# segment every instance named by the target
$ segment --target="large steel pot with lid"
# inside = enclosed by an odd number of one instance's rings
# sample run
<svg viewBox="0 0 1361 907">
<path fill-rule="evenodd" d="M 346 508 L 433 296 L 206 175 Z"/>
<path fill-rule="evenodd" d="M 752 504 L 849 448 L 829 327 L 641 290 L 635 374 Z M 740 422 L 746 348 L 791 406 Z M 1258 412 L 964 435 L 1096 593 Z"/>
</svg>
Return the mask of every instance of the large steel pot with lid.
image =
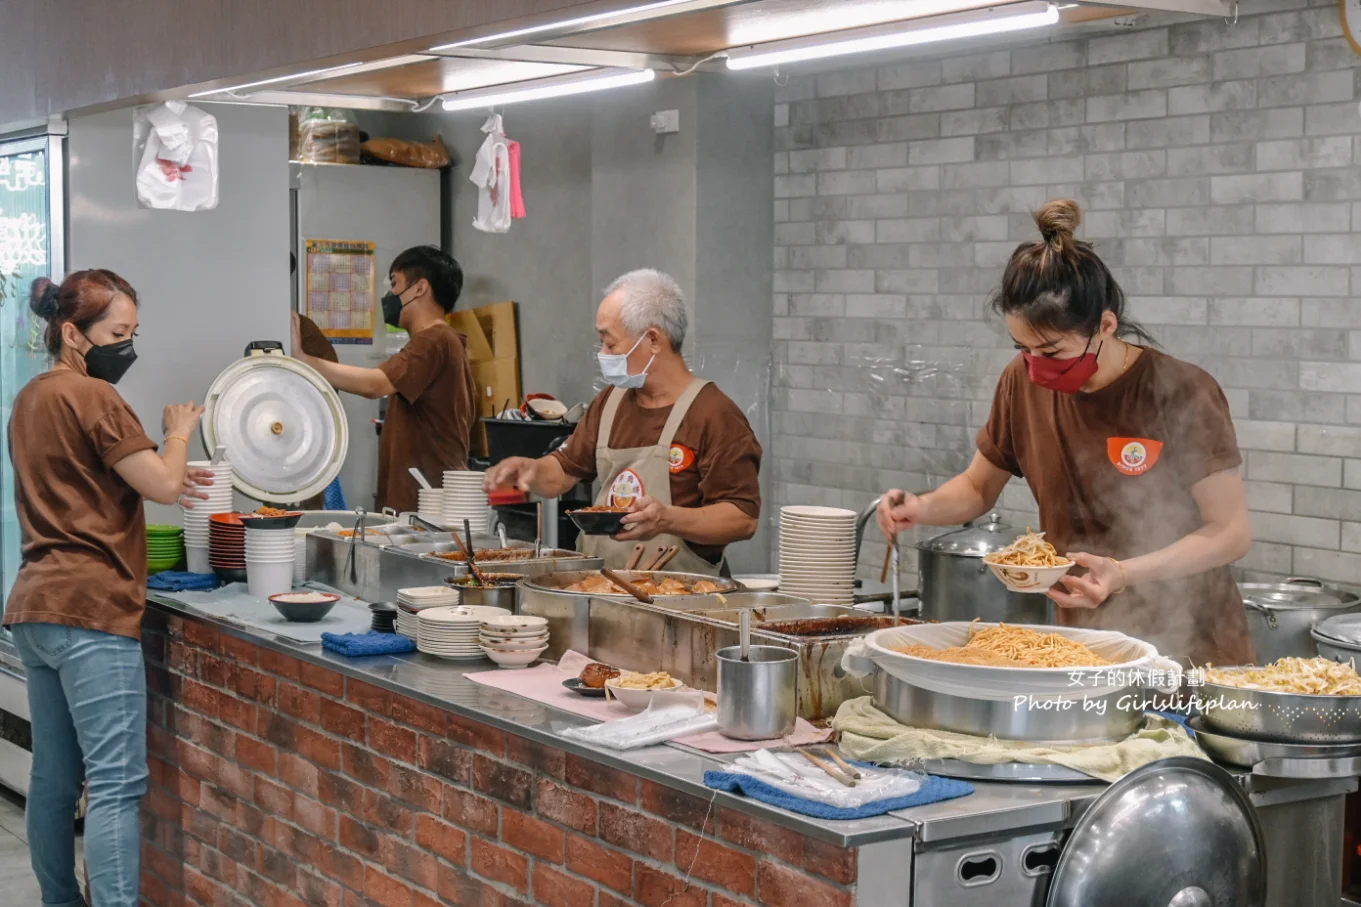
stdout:
<svg viewBox="0 0 1361 907">
<path fill-rule="evenodd" d="M 1353 612 L 1361 605 L 1361 599 L 1355 594 L 1327 586 L 1319 579 L 1292 577 L 1279 584 L 1255 583 L 1240 583 L 1239 587 L 1247 612 L 1247 620 L 1254 644 L 1257 664 L 1268 664 L 1282 657 L 1314 657 L 1316 650 L 1315 638 L 1311 634 L 1316 623 L 1335 616 Z"/>
<path fill-rule="evenodd" d="M 1340 663 L 1351 662 L 1355 665 L 1361 665 L 1361 613 L 1349 612 L 1324 619 L 1313 626 L 1311 636 L 1318 655 Z"/>
<path fill-rule="evenodd" d="M 1012 526 L 1002 521 L 1000 514 L 993 513 L 981 520 L 965 524 L 964 528 L 918 543 L 919 561 L 919 584 L 922 619 L 941 621 L 970 620 L 980 617 L 983 621 L 1027 624 L 1053 624 L 1052 601 L 1043 595 L 1012 593 L 992 575 L 982 558 L 1011 544 L 1020 533 Z"/>
</svg>

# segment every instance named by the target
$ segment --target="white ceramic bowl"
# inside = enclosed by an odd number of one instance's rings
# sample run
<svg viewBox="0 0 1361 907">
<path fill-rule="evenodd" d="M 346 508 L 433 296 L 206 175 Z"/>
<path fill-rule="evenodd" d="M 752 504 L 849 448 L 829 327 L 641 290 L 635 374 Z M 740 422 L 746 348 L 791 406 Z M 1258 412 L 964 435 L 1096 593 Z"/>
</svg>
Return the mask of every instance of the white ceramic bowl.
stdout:
<svg viewBox="0 0 1361 907">
<path fill-rule="evenodd" d="M 479 642 L 484 647 L 512 651 L 521 651 L 546 648 L 549 638 L 546 633 L 535 637 L 515 638 L 499 638 L 483 635 L 479 637 Z"/>
<path fill-rule="evenodd" d="M 250 594 L 263 598 L 291 592 L 293 587 L 293 564 L 291 559 L 281 563 L 273 564 L 247 562 L 247 580 Z"/>
<path fill-rule="evenodd" d="M 1009 591 L 1020 593 L 1042 593 L 1058 582 L 1060 578 L 1071 570 L 1074 564 L 1070 563 L 1054 567 L 1022 567 L 993 564 L 985 557 L 984 562 L 990 569 L 995 577 L 1005 585 Z"/>
<path fill-rule="evenodd" d="M 482 621 L 483 630 L 499 633 L 518 633 L 529 630 L 544 631 L 548 625 L 548 618 L 532 615 L 493 615 Z"/>
<path fill-rule="evenodd" d="M 525 668 L 534 662 L 546 650 L 546 646 L 534 649 L 519 651 L 491 648 L 484 645 L 482 649 L 486 656 L 501 667 L 513 669 Z"/>
<path fill-rule="evenodd" d="M 615 679 L 606 680 L 605 686 L 611 698 L 616 699 L 627 708 L 634 711 L 641 711 L 649 706 L 655 693 L 664 692 L 672 692 L 682 689 L 684 685 L 680 680 L 673 678 L 673 683 L 671 687 L 648 690 L 621 688 L 616 686 Z"/>
</svg>

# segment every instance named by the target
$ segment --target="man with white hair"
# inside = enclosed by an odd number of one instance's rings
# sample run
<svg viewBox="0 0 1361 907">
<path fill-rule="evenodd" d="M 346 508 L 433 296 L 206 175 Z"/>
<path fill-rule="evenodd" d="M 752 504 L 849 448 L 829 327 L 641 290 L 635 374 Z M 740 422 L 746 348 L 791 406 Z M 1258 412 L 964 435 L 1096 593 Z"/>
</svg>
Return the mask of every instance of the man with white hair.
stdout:
<svg viewBox="0 0 1361 907">
<path fill-rule="evenodd" d="M 584 552 L 605 558 L 607 568 L 626 567 L 637 543 L 648 543 L 644 564 L 672 545 L 679 550 L 666 569 L 714 575 L 720 573 L 725 546 L 752 537 L 760 515 L 759 468 L 762 451 L 741 409 L 711 383 L 692 375 L 681 354 L 688 322 L 684 296 L 673 278 L 649 268 L 619 276 L 606 290 L 595 319 L 601 342 L 598 365 L 607 384 L 563 448 L 539 459 L 508 458 L 487 473 L 488 489 L 512 487 L 544 496 L 560 495 L 581 481 L 600 481 L 596 505 L 628 511 L 618 536 L 585 536 Z"/>
</svg>

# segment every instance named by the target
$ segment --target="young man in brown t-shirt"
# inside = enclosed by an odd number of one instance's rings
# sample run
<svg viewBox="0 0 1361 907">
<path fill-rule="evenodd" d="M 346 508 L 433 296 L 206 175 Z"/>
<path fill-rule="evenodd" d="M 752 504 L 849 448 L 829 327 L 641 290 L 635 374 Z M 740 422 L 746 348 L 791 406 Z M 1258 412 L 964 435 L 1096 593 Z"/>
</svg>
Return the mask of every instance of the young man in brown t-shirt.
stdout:
<svg viewBox="0 0 1361 907">
<path fill-rule="evenodd" d="M 475 415 L 475 387 L 464 336 L 446 324 L 445 317 L 453 309 L 463 286 L 463 274 L 456 260 L 433 246 L 418 246 L 399 254 L 389 270 L 390 291 L 382 300 L 384 323 L 407 330 L 411 339 L 403 349 L 374 369 L 326 361 L 307 354 L 302 345 L 300 317 L 294 317 L 293 355 L 313 367 L 337 389 L 371 399 L 391 398 L 380 441 L 376 505 L 403 512 L 417 510 L 417 483 L 408 471 L 414 466 L 435 483 L 446 470 L 466 469 Z"/>
</svg>

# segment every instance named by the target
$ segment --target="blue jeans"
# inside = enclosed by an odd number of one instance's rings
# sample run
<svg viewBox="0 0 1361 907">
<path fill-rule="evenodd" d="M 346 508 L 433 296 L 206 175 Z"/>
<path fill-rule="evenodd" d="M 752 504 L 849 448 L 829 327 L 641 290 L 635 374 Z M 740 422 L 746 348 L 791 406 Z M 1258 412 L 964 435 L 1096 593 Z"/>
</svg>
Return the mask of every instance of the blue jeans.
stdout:
<svg viewBox="0 0 1361 907">
<path fill-rule="evenodd" d="M 45 907 L 80 907 L 84 904 L 74 870 L 74 816 L 84 780 L 90 785 L 85 825 L 85 856 L 93 903 L 99 907 L 135 907 L 139 904 L 140 840 L 139 805 L 147 785 L 145 670 L 140 640 L 54 624 L 24 623 L 12 626 L 15 644 L 25 667 L 32 729 L 33 765 L 27 802 L 26 824 L 31 860 Z"/>
</svg>

